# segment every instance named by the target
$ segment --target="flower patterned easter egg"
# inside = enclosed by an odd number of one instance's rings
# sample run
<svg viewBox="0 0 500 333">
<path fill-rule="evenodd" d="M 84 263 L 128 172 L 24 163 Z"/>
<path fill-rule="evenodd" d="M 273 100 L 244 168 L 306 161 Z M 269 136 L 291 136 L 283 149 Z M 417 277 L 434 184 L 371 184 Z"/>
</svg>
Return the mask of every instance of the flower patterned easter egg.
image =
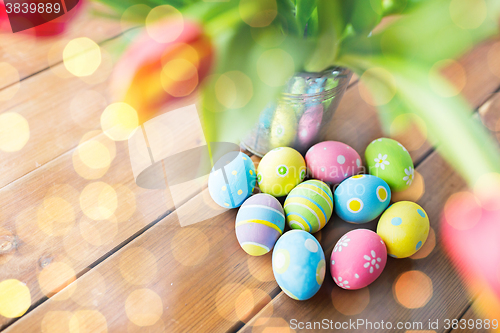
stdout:
<svg viewBox="0 0 500 333">
<path fill-rule="evenodd" d="M 322 229 L 330 219 L 333 211 L 333 196 L 331 191 L 327 184 L 318 180 L 309 180 L 295 187 L 288 195 L 284 204 L 284 209 L 286 216 L 286 220 L 291 229 L 299 229 L 314 233 Z"/>
<path fill-rule="evenodd" d="M 338 216 L 345 221 L 353 223 L 365 223 L 375 219 L 386 209 L 390 202 L 391 196 L 391 191 L 387 183 L 383 180 L 375 176 L 369 175 L 355 175 L 342 182 L 335 190 L 334 196 L 335 210 Z"/>
<path fill-rule="evenodd" d="M 292 230 L 287 232 L 281 237 L 278 240 L 273 251 L 272 262 L 273 272 L 276 280 L 281 289 L 290 297 L 296 300 L 306 300 L 315 295 L 320 288 L 324 280 L 325 272 L 325 258 L 324 253 L 320 244 L 310 233 L 300 230 Z"/>
<path fill-rule="evenodd" d="M 276 198 L 268 194 L 261 193 L 250 197 L 243 204 L 240 208 L 237 214 L 235 228 L 237 238 L 240 245 L 244 251 L 251 255 L 256 256 L 264 255 L 272 249 L 278 238 L 282 235 L 285 225 L 285 218 L 282 206 Z"/>
<path fill-rule="evenodd" d="M 287 195 L 295 186 L 304 180 L 306 172 L 305 162 L 301 154 L 293 148 L 285 147 L 280 147 L 272 150 L 265 155 L 260 162 L 258 168 L 258 173 L 257 178 L 260 189 L 263 193 L 271 194 L 276 197 Z"/>
<path fill-rule="evenodd" d="M 241 152 L 231 152 L 226 154 L 217 162 L 209 176 L 208 187 L 210 195 L 215 202 L 222 207 L 227 208 L 235 208 L 240 206 L 252 193 L 256 183 L 256 171 L 252 160 L 245 154 Z"/>
<path fill-rule="evenodd" d="M 341 142 L 333 141 L 324 141 L 312 146 L 307 152 L 305 157 L 307 166 L 310 173 L 313 178 L 321 180 L 325 182 L 334 184 L 339 183 L 345 179 L 360 172 L 362 166 L 359 154 L 351 147 Z"/>
<path fill-rule="evenodd" d="M 387 252 L 386 247 L 382 239 L 373 231 L 366 229 L 356 229 L 345 234 L 337 243 L 332 251 L 330 263 L 330 273 L 335 283 L 340 287 L 344 289 L 354 290 L 364 288 L 376 280 L 382 272 L 386 264 L 387 256 Z"/>
<path fill-rule="evenodd" d="M 415 203 L 407 201 L 401 201 L 393 204 L 383 213 L 378 223 L 377 229 L 377 233 L 385 243 L 387 247 L 388 254 L 393 257 L 399 258 L 403 258 L 411 256 L 421 248 L 427 239 L 430 226 L 428 216 L 421 206 Z"/>
<path fill-rule="evenodd" d="M 297 120 L 295 112 L 289 105 L 282 103 L 277 106 L 275 112 L 274 117 L 271 124 L 269 140 L 271 147 L 276 147 L 289 146 L 293 145 L 295 139 L 297 128 Z"/>
<path fill-rule="evenodd" d="M 370 175 L 371 174 L 381 178 L 388 184 L 393 191 L 402 191 L 408 188 L 411 184 L 414 178 L 414 166 L 411 157 L 406 148 L 397 141 L 387 138 L 380 138 L 371 142 L 365 150 L 365 157 Z"/>
</svg>

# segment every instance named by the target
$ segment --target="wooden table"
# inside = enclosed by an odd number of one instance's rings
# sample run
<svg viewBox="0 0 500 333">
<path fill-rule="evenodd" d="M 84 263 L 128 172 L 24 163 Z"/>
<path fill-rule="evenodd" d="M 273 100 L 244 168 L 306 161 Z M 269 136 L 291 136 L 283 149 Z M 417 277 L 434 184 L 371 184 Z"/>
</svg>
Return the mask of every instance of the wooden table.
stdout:
<svg viewBox="0 0 500 333">
<path fill-rule="evenodd" d="M 218 332 L 222 331 L 267 332 L 302 331 L 292 322 L 312 322 L 326 319 L 334 323 L 362 319 L 373 322 L 422 322 L 426 330 L 428 321 L 441 321 L 437 332 L 451 331 L 444 328 L 444 319 L 476 318 L 471 307 L 474 301 L 466 291 L 443 252 L 439 239 L 440 215 L 448 196 L 467 187 L 463 181 L 414 127 L 393 136 L 409 148 L 417 171 L 417 181 L 410 191 L 396 196 L 395 200 L 416 200 L 428 213 L 432 229 L 425 247 L 412 258 L 402 259 L 389 258 L 384 272 L 375 283 L 360 291 L 345 291 L 335 286 L 328 272 L 322 288 L 312 299 L 302 302 L 292 300 L 280 290 L 273 278 L 270 254 L 257 258 L 246 255 L 239 247 L 234 232 L 235 209 L 197 224 L 181 228 L 177 215 L 178 210 L 197 211 L 196 201 L 205 193 L 191 193 L 182 205 L 175 206 L 168 190 L 148 190 L 136 186 L 131 170 L 127 143 L 110 141 L 100 130 L 100 115 L 108 103 L 107 84 L 113 57 L 105 56 L 96 74 L 86 78 L 74 77 L 66 71 L 61 61 L 61 51 L 67 41 L 76 37 L 87 36 L 99 43 L 106 55 L 126 40 L 119 23 L 82 14 L 67 32 L 57 39 L 36 40 L 20 35 L 0 35 L 0 62 L 7 62 L 18 70 L 20 79 L 0 77 L 0 96 L 14 95 L 0 102 L 0 114 L 13 111 L 29 122 L 29 140 L 22 149 L 12 152 L 0 151 L 0 238 L 2 245 L 14 247 L 0 256 L 0 281 L 16 279 L 26 284 L 31 292 L 31 307 L 23 317 L 16 319 L 0 318 L 0 328 L 6 332 Z M 443 72 L 458 86 L 463 86 L 463 95 L 477 112 L 470 117 L 481 117 L 493 133 L 500 109 L 499 78 L 500 56 L 492 56 L 495 40 L 480 45 Z M 343 141 L 361 153 L 372 139 L 383 136 L 375 110 L 360 97 L 357 81 L 352 81 L 333 119 L 327 139 Z M 323 230 L 315 234 L 328 258 L 338 238 L 353 227 L 334 216 Z M 112 163 L 91 170 L 79 158 L 81 150 L 88 146 L 105 148 Z M 81 211 L 109 204 L 107 195 L 100 202 L 96 194 L 111 193 L 117 208 L 113 215 L 102 221 L 91 220 Z M 366 227 L 374 229 L 377 222 L 370 222 Z"/>
</svg>

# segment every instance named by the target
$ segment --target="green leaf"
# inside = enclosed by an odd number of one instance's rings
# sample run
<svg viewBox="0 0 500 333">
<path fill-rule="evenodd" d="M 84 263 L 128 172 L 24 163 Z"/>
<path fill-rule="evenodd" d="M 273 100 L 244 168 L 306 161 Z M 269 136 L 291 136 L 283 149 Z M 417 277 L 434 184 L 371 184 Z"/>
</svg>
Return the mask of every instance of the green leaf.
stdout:
<svg viewBox="0 0 500 333">
<path fill-rule="evenodd" d="M 311 47 L 310 42 L 303 38 L 290 35 L 276 41 L 274 45 L 270 45 L 268 39 L 264 43 L 259 40 L 259 34 L 252 33 L 253 28 L 243 25 L 237 29 L 229 29 L 224 33 L 216 36 L 213 42 L 217 50 L 217 60 L 213 74 L 204 83 L 202 91 L 202 119 L 206 138 L 208 142 L 231 142 L 238 143 L 255 125 L 261 112 L 269 101 L 277 98 L 287 80 L 297 71 L 301 70 Z"/>
<path fill-rule="evenodd" d="M 365 36 L 380 22 L 383 10 L 382 7 L 382 0 L 351 0 L 342 2 L 342 10 L 346 23 L 350 23 L 356 32 Z"/>
<path fill-rule="evenodd" d="M 317 5 L 317 0 L 296 0 L 295 7 L 295 14 L 297 22 L 298 22 L 299 30 L 300 31 L 304 32 L 306 28 L 306 25 Z"/>
<path fill-rule="evenodd" d="M 445 79 L 434 78 L 432 87 L 429 82 L 430 67 L 425 65 L 395 57 L 369 57 L 362 55 L 348 55 L 338 59 L 341 63 L 352 68 L 356 68 L 358 72 L 363 72 L 371 69 L 371 74 L 383 73 L 385 71 L 391 75 L 378 75 L 379 84 L 384 85 L 386 90 L 397 87 L 394 103 L 403 103 L 405 112 L 412 112 L 420 117 L 425 123 L 431 139 L 438 143 L 439 151 L 452 166 L 472 185 L 484 174 L 494 172 L 500 172 L 500 155 L 497 146 L 483 126 L 474 121 L 470 116 L 472 111 L 462 97 L 442 97 L 436 91 L 436 85 L 439 85 L 439 91 L 453 89 Z M 371 84 L 372 93 L 376 95 L 378 88 Z M 379 68 L 384 69 L 379 71 L 372 69 Z"/>
</svg>

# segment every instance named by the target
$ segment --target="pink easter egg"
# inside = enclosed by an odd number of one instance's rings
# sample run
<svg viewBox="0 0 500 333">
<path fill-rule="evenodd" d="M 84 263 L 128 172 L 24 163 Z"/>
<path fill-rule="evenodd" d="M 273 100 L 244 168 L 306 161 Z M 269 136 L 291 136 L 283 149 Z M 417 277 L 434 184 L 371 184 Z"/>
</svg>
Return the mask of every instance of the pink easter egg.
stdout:
<svg viewBox="0 0 500 333">
<path fill-rule="evenodd" d="M 324 141 L 312 146 L 307 152 L 305 157 L 307 166 L 311 177 L 326 182 L 335 184 L 341 182 L 345 179 L 359 173 L 362 167 L 361 159 L 358 153 L 350 146 L 341 142 L 333 141 Z"/>
<path fill-rule="evenodd" d="M 387 256 L 387 249 L 382 239 L 373 231 L 366 229 L 357 229 L 349 232 L 342 236 L 333 249 L 330 262 L 330 272 L 333 279 L 338 286 L 344 289 L 354 290 L 364 288 L 376 280 L 382 272 L 386 264 Z"/>
<path fill-rule="evenodd" d="M 299 122 L 298 129 L 298 137 L 299 143 L 303 146 L 307 146 L 311 144 L 313 140 L 317 137 L 320 127 L 322 121 L 323 113 L 323 106 L 320 104 L 309 107 L 306 111 L 301 118 Z"/>
</svg>

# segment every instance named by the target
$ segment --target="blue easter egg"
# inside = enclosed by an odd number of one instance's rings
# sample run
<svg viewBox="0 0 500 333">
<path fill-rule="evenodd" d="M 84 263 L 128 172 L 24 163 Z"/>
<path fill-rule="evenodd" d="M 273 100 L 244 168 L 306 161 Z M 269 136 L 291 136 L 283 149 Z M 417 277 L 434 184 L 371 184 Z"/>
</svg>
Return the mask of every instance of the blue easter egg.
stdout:
<svg viewBox="0 0 500 333">
<path fill-rule="evenodd" d="M 338 216 L 345 221 L 353 223 L 365 223 L 373 220 L 379 216 L 389 205 L 391 197 L 391 192 L 387 183 L 380 178 L 370 175 L 355 175 L 343 181 L 336 189 L 334 194 L 335 210 Z"/>
<path fill-rule="evenodd" d="M 222 207 L 227 208 L 235 208 L 240 206 L 252 193 L 256 183 L 256 171 L 252 160 L 245 154 L 241 152 L 230 152 L 222 157 L 216 164 L 209 176 L 208 187 L 210 195 L 215 202 Z"/>
<path fill-rule="evenodd" d="M 272 263 L 273 271 L 276 280 L 281 289 L 290 297 L 297 300 L 307 300 L 316 294 L 320 288 L 324 280 L 325 272 L 325 257 L 321 246 L 317 240 L 308 232 L 301 230 L 292 230 L 287 232 L 281 237 L 278 240 L 273 251 Z"/>
</svg>

